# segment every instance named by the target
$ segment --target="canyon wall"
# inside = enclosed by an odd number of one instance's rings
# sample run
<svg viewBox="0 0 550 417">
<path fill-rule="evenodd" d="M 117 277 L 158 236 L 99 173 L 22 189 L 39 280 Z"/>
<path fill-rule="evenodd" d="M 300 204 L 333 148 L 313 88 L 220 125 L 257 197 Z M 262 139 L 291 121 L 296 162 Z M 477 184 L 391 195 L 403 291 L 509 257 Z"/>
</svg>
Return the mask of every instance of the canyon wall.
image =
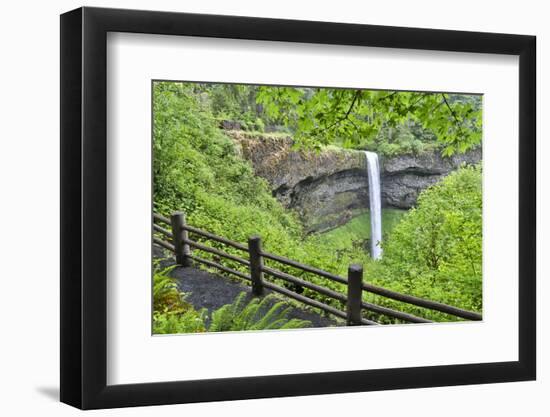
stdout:
<svg viewBox="0 0 550 417">
<path fill-rule="evenodd" d="M 308 230 L 314 232 L 327 230 L 345 223 L 354 216 L 368 209 L 368 184 L 365 155 L 361 152 L 333 147 L 328 147 L 318 151 L 298 151 L 292 149 L 292 141 L 291 137 L 271 136 L 254 137 L 244 132 L 229 131 L 228 133 L 234 140 L 243 157 L 251 162 L 257 175 L 266 179 L 271 187 L 274 196 L 286 207 L 296 210 L 300 215 Z M 420 155 L 402 155 L 386 158 L 380 156 L 382 206 L 406 209 L 414 206 L 420 192 L 463 164 L 475 164 L 482 160 L 481 148 L 445 159 L 437 151 L 424 153 Z"/>
</svg>

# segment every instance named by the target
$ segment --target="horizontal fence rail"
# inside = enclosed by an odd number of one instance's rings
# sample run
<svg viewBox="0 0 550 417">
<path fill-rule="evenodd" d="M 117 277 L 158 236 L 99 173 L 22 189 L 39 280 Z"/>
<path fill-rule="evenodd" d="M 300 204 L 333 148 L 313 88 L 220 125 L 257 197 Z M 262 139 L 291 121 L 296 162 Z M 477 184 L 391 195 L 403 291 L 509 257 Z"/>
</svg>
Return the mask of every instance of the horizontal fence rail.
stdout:
<svg viewBox="0 0 550 417">
<path fill-rule="evenodd" d="M 222 271 L 239 277 L 248 281 L 250 281 L 251 277 L 239 271 L 224 266 L 219 263 L 202 258 L 195 255 L 190 255 L 191 259 L 203 264 L 216 268 Z"/>
<path fill-rule="evenodd" d="M 170 225 L 171 223 L 170 219 L 161 215 L 157 213 L 153 213 L 153 217 L 154 221 L 156 221 Z"/>
<path fill-rule="evenodd" d="M 395 300 L 425 308 L 432 310 L 434 310 L 469 320 L 476 321 L 482 320 L 482 316 L 481 314 L 465 310 L 441 303 L 416 297 L 400 293 L 380 287 L 375 286 L 367 283 L 363 283 L 363 290 L 374 294 Z"/>
<path fill-rule="evenodd" d="M 161 233 L 162 234 L 170 239 L 174 238 L 172 232 L 156 224 L 153 224 L 153 229 L 157 232 Z"/>
<path fill-rule="evenodd" d="M 308 272 L 324 277 L 336 282 L 342 283 L 347 285 L 347 280 L 344 278 L 339 276 L 317 268 L 303 264 L 293 260 L 266 252 L 262 252 L 262 256 L 280 263 L 297 268 L 302 270 Z"/>
<path fill-rule="evenodd" d="M 188 239 L 184 241 L 191 246 L 204 251 L 229 259 L 247 266 L 251 265 L 249 261 L 243 258 L 236 256 L 215 248 L 207 246 L 192 240 Z"/>
<path fill-rule="evenodd" d="M 477 321 L 482 320 L 482 315 L 445 304 L 397 292 L 370 284 L 363 281 L 363 268 L 359 265 L 350 265 L 347 278 L 299 262 L 279 255 L 273 254 L 263 250 L 260 236 L 250 236 L 248 245 L 225 238 L 187 224 L 184 213 L 176 212 L 169 218 L 153 212 L 153 243 L 174 253 L 176 257 L 176 263 L 186 267 L 192 266 L 194 262 L 199 263 L 245 280 L 251 283 L 253 295 L 262 295 L 264 288 L 280 294 L 306 305 L 316 308 L 346 321 L 347 325 L 375 325 L 380 323 L 362 317 L 362 310 L 410 323 L 431 323 L 432 321 L 409 313 L 363 301 L 362 294 L 366 292 L 396 301 L 435 311 L 468 320 Z M 347 287 L 347 294 L 320 285 L 264 264 L 265 259 L 312 274 L 323 277 Z M 266 276 L 272 277 L 279 280 L 335 300 L 345 307 L 345 311 L 311 297 L 269 281 Z M 218 243 L 246 253 L 248 258 L 235 255 L 220 249 L 189 238 L 189 233 L 202 239 Z M 248 267 L 249 275 L 221 263 L 221 258 Z M 192 253 L 192 248 L 213 255 L 215 260 L 207 259 Z M 169 230 L 159 224 L 171 226 Z"/>
<path fill-rule="evenodd" d="M 164 248 L 173 252 L 175 252 L 175 248 L 174 245 L 171 244 L 155 237 L 153 239 L 154 243 L 155 243 Z"/>
<path fill-rule="evenodd" d="M 396 310 L 389 308 L 362 301 L 361 307 L 366 310 L 385 315 L 390 317 L 399 319 L 407 322 L 414 323 L 432 323 L 432 321 L 424 318 L 418 317 L 414 315 Z"/>
<path fill-rule="evenodd" d="M 274 269 L 267 267 L 263 267 L 262 270 L 266 273 L 270 275 L 283 280 L 290 283 L 306 288 L 339 301 L 343 302 L 347 302 L 347 297 L 343 294 L 338 292 L 321 286 L 304 280 L 284 272 Z"/>
<path fill-rule="evenodd" d="M 248 248 L 247 246 L 216 235 L 188 225 L 184 225 L 184 229 L 188 231 L 196 234 L 211 240 L 213 240 L 240 250 L 248 252 Z"/>
</svg>

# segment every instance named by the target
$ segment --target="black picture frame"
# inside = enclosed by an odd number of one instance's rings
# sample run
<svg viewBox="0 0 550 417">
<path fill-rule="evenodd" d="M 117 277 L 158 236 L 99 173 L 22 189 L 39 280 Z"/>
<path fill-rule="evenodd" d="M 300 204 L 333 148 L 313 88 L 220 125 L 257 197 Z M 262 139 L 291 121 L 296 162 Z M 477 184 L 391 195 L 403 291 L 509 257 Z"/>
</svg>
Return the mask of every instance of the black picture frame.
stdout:
<svg viewBox="0 0 550 417">
<path fill-rule="evenodd" d="M 61 401 L 82 409 L 89 409 L 322 394 L 532 380 L 536 378 L 536 152 L 535 137 L 536 112 L 536 38 L 532 36 L 288 20 L 83 7 L 61 15 L 61 370 Z M 519 57 L 519 278 L 519 361 L 505 362 L 265 376 L 107 386 L 107 311 L 106 259 L 107 231 L 107 180 L 106 41 L 108 32 L 121 32 L 329 44 L 515 55 Z"/>
</svg>

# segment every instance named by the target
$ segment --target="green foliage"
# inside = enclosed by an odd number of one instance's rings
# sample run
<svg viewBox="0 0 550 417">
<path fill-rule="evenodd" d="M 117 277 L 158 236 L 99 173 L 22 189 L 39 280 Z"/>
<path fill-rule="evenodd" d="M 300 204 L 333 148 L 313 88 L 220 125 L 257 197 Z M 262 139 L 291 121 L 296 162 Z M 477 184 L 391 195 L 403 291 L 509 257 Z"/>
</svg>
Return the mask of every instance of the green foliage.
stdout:
<svg viewBox="0 0 550 417">
<path fill-rule="evenodd" d="M 184 300 L 184 294 L 177 289 L 177 285 L 174 279 L 168 275 L 171 269 L 166 269 L 162 271 L 155 271 L 153 275 L 153 334 L 195 333 L 205 331 L 204 322 L 206 311 L 204 310 L 198 312 L 188 303 Z"/>
<path fill-rule="evenodd" d="M 301 225 L 294 213 L 286 211 L 272 195 L 266 181 L 254 175 L 251 165 L 239 156 L 232 141 L 218 128 L 209 107 L 203 105 L 189 84 L 159 82 L 154 84 L 154 207 L 158 212 L 168 214 L 177 210 L 185 211 L 190 224 L 237 241 L 246 242 L 249 236 L 260 233 L 265 248 L 281 255 L 323 267 L 338 273 L 345 273 L 345 265 L 340 264 L 353 258 L 359 261 L 368 261 L 368 255 L 364 251 L 352 250 L 347 253 L 336 254 L 330 245 L 320 245 L 317 237 L 307 238 Z M 230 267 L 245 271 L 242 265 L 227 263 Z M 232 249 L 215 245 L 234 254 Z M 204 257 L 211 258 L 210 254 L 203 253 Z"/>
<path fill-rule="evenodd" d="M 155 272 L 153 276 L 153 290 L 154 310 L 161 311 L 169 310 L 175 307 L 179 307 L 182 301 L 178 290 L 177 289 L 177 285 L 171 277 L 167 275 L 168 270 L 160 272 Z"/>
<path fill-rule="evenodd" d="M 281 123 L 280 120 L 271 118 L 264 112 L 262 106 L 256 102 L 256 97 L 259 87 L 254 85 L 234 84 L 192 84 L 194 94 L 200 97 L 200 101 L 209 107 L 215 120 L 219 123 L 223 121 L 230 121 L 239 125 L 242 130 L 250 131 L 263 132 L 268 124 L 272 126 Z"/>
<path fill-rule="evenodd" d="M 260 234 L 266 250 L 339 274 L 345 274 L 348 264 L 352 262 L 366 263 L 370 260 L 368 253 L 360 248 L 339 249 L 322 241 L 319 236 L 307 236 L 301 224 L 294 213 L 286 211 L 272 195 L 266 181 L 254 175 L 251 165 L 239 156 L 231 139 L 218 128 L 209 106 L 205 106 L 189 84 L 160 82 L 154 84 L 154 207 L 159 213 L 167 214 L 179 210 L 185 210 L 189 224 L 236 241 L 246 242 L 250 235 Z M 324 279 L 287 266 L 274 265 L 284 271 L 324 285 Z M 209 241 L 207 244 L 242 257 L 237 250 Z M 226 266 L 248 273 L 246 266 L 231 261 L 223 261 Z M 334 300 L 303 289 L 305 293 L 332 304 Z M 325 284 L 334 290 L 343 290 L 342 285 L 331 281 Z M 202 251 L 199 255 L 208 259 L 217 260 L 214 255 Z M 287 283 L 279 281 L 278 284 L 296 289 Z"/>
<path fill-rule="evenodd" d="M 265 180 L 255 176 L 250 164 L 241 159 L 235 149 L 233 142 L 218 129 L 209 107 L 201 104 L 189 84 L 165 82 L 157 82 L 154 87 L 154 203 L 157 210 L 164 213 L 176 210 L 184 210 L 195 225 L 217 232 L 223 227 L 228 227 L 228 223 L 241 226 L 243 222 L 250 222 L 251 227 L 234 237 L 243 239 L 256 230 L 272 224 L 273 235 L 296 233 L 300 229 L 297 220 L 285 211 L 272 196 Z"/>
<path fill-rule="evenodd" d="M 278 329 L 290 329 L 310 327 L 311 323 L 305 320 L 287 318 L 291 308 L 288 304 L 278 300 L 276 296 L 270 295 L 263 298 L 253 298 L 247 302 L 247 294 L 243 291 L 236 298 L 232 304 L 225 305 L 213 312 L 209 325 L 205 325 L 208 321 L 207 310 L 203 309 L 196 311 L 190 306 L 184 311 L 154 311 L 153 320 L 153 334 L 167 334 L 207 332 Z"/>
<path fill-rule="evenodd" d="M 288 329 L 310 327 L 311 323 L 308 321 L 296 319 L 288 319 L 287 317 L 291 309 L 288 305 L 280 301 L 273 295 L 269 295 L 261 299 L 257 298 L 253 298 L 247 304 L 246 299 L 246 293 L 242 291 L 232 304 L 226 305 L 217 310 L 212 315 L 212 319 L 208 331 L 230 331 L 253 330 L 278 329 Z"/>
<path fill-rule="evenodd" d="M 154 143 L 154 208 L 163 215 L 178 210 L 185 210 L 189 224 L 236 241 L 246 242 L 250 235 L 260 234 L 266 250 L 345 277 L 349 263 L 359 263 L 365 265 L 365 279 L 374 284 L 469 309 L 481 310 L 481 169 L 465 168 L 421 194 L 417 208 L 406 215 L 388 235 L 388 211 L 384 217 L 385 242 L 383 261 L 373 262 L 363 244 L 355 243 L 368 235 L 369 222 L 363 222 L 349 238 L 343 237 L 343 231 L 322 235 L 307 235 L 295 214 L 285 210 L 273 196 L 266 181 L 254 175 L 251 165 L 240 156 L 232 140 L 219 129 L 209 91 L 188 83 L 156 82 L 153 89 L 154 121 L 153 135 Z M 191 310 L 174 287 L 158 278 L 158 307 L 155 303 L 154 331 L 161 333 L 175 330 L 206 331 L 199 326 L 204 313 Z M 290 124 L 298 122 L 311 108 L 304 105 L 308 100 L 316 100 L 320 114 L 310 114 L 315 127 L 329 122 L 316 120 L 335 105 L 333 101 L 317 91 L 281 88 L 277 100 L 263 99 L 263 112 L 279 112 L 273 118 Z M 370 137 L 376 147 L 393 146 L 388 152 L 401 152 L 409 143 L 413 152 L 441 143 L 441 135 L 436 138 L 417 121 L 404 125 L 398 120 L 392 128 L 390 119 L 372 123 L 384 133 L 373 130 Z M 266 264 L 336 291 L 346 292 L 344 285 L 268 260 Z M 435 320 L 451 320 L 447 316 L 369 295 L 365 299 Z M 392 112 L 407 100 L 386 97 L 384 92 L 365 92 L 367 99 L 374 100 L 383 108 L 385 101 L 393 103 Z M 337 301 L 309 290 L 278 281 L 277 283 L 334 306 L 342 307 Z M 461 101 L 461 97 L 445 96 L 453 109 L 475 107 L 477 102 Z M 352 129 L 347 132 L 339 123 L 334 137 L 349 134 L 346 145 L 363 138 Z M 437 94 L 425 99 L 416 93 L 406 93 L 411 104 L 413 99 L 445 105 Z M 369 103 L 363 99 L 354 106 L 353 118 L 359 118 L 361 109 Z M 248 273 L 246 266 L 229 260 L 223 265 Z M 208 244 L 233 254 L 243 256 L 239 251 L 209 241 Z M 339 90 L 342 103 L 336 110 L 345 108 L 345 100 L 354 97 Z M 224 323 L 232 310 L 228 306 L 217 320 Z M 216 256 L 199 250 L 199 256 L 217 261 Z M 292 109 L 285 113 L 278 101 L 288 102 Z M 464 132 L 472 119 L 466 119 L 466 110 L 455 114 L 464 114 Z M 392 224 L 399 222 L 400 214 L 389 217 Z M 314 147 L 320 145 L 316 138 L 311 142 L 304 141 Z M 220 98 L 218 116 L 225 105 Z M 267 94 L 262 86 L 257 94 Z M 419 137 L 422 145 L 414 144 Z M 364 120 L 375 120 L 364 115 Z M 455 134 L 458 144 L 463 143 Z M 300 129 L 308 126 L 304 121 Z"/>
<path fill-rule="evenodd" d="M 462 153 L 479 145 L 481 138 L 481 98 L 477 96 L 453 95 L 445 93 L 434 93 L 312 88 L 270 87 L 261 87 L 257 95 L 257 101 L 263 105 L 268 115 L 275 118 L 280 118 L 295 129 L 295 138 L 301 147 L 314 148 L 323 144 L 338 143 L 345 147 L 365 147 L 365 139 L 371 145 L 384 128 L 393 128 L 413 123 L 420 126 L 433 134 L 442 150 L 443 156 L 449 156 L 457 152 Z"/>
<path fill-rule="evenodd" d="M 198 312 L 194 310 L 189 310 L 181 314 L 173 314 L 154 312 L 153 319 L 153 334 L 167 334 L 190 333 L 198 333 L 205 332 L 204 322 L 205 320 L 206 311 L 204 309 Z"/>
<path fill-rule="evenodd" d="M 384 256 L 380 265 L 369 265 L 371 275 L 377 277 L 376 284 L 390 287 L 395 290 L 471 310 L 482 311 L 482 175 L 480 167 L 463 167 L 420 194 L 417 207 L 410 210 L 393 230 L 388 240 L 383 244 Z M 432 317 L 442 320 L 449 319 L 438 313 L 432 313 Z M 419 309 L 412 307 L 408 311 L 425 314 Z M 377 298 L 377 302 L 384 302 L 382 298 Z"/>
<path fill-rule="evenodd" d="M 406 154 L 413 154 L 417 155 L 422 153 L 439 149 L 441 145 L 437 140 L 435 136 L 418 124 L 412 122 L 409 122 L 393 127 L 386 126 L 381 128 L 377 135 L 373 138 L 366 138 L 356 146 L 359 148 L 367 148 L 383 156 L 391 157 Z"/>
<path fill-rule="evenodd" d="M 153 307 L 154 311 L 165 312 L 180 313 L 185 311 L 190 307 L 188 303 L 185 302 L 180 292 L 174 279 L 168 275 L 172 268 L 174 267 L 161 270 L 155 270 L 153 276 Z"/>
</svg>

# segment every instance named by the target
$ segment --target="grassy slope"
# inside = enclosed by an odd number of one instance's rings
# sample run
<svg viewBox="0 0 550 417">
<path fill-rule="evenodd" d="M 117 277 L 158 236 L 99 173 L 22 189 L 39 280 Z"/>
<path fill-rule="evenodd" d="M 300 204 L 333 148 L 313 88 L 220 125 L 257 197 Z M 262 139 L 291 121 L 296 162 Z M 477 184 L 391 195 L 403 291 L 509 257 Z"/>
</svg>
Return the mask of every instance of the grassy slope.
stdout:
<svg viewBox="0 0 550 417">
<path fill-rule="evenodd" d="M 364 241 L 370 238 L 371 229 L 370 220 L 370 213 L 366 212 L 354 218 L 345 224 L 320 235 L 323 241 L 329 243 L 334 247 L 338 249 L 343 249 L 348 248 Z M 407 210 L 389 209 L 382 209 L 382 223 L 383 237 L 386 238 L 394 227 L 401 219 Z"/>
</svg>

